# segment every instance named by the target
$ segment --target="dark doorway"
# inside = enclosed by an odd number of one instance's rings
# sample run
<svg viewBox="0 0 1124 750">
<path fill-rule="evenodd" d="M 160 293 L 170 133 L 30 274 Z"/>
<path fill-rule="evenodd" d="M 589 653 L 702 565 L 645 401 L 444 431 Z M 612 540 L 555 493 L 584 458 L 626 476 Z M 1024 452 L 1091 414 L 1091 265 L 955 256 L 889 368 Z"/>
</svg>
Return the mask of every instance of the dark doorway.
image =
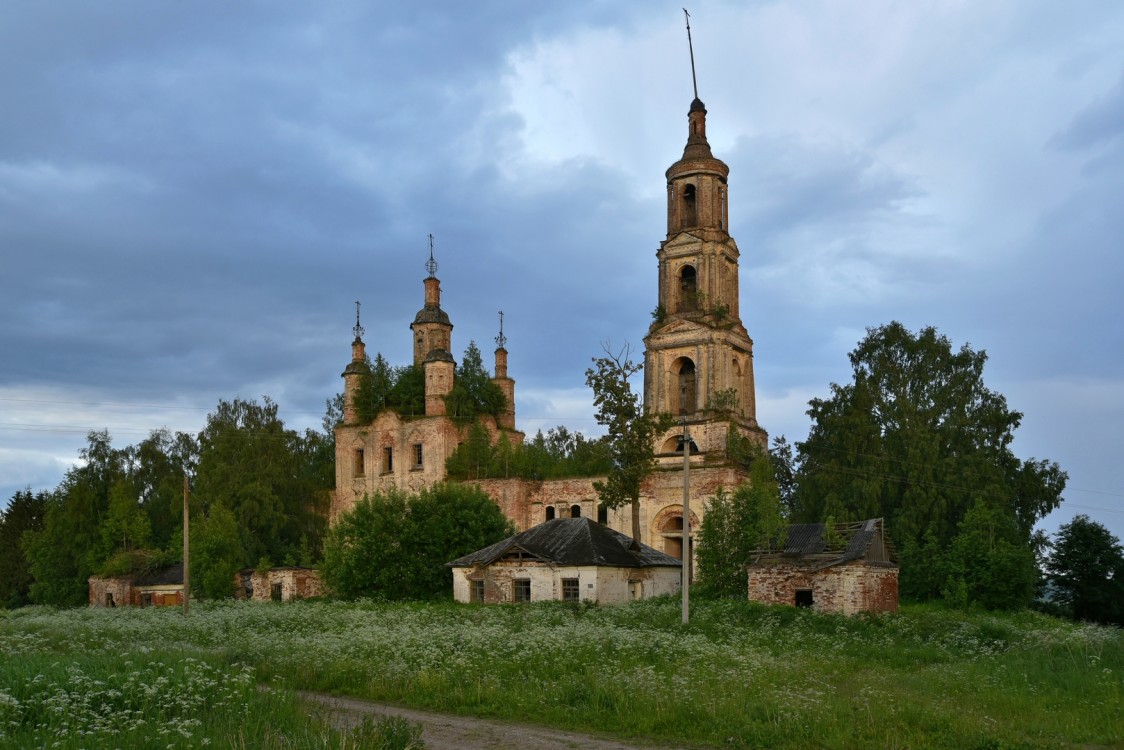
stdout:
<svg viewBox="0 0 1124 750">
<path fill-rule="evenodd" d="M 813 597 L 813 590 L 809 589 L 800 589 L 795 591 L 795 605 L 798 607 L 804 607 L 811 608 L 814 602 Z"/>
</svg>

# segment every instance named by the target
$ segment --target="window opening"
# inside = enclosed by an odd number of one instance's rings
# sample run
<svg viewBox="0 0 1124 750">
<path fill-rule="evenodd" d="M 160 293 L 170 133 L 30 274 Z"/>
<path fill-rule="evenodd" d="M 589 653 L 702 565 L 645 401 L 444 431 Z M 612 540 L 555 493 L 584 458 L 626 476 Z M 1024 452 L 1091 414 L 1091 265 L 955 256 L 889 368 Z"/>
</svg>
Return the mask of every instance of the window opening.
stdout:
<svg viewBox="0 0 1124 750">
<path fill-rule="evenodd" d="M 698 225 L 697 216 L 696 188 L 694 184 L 690 184 L 685 187 L 684 194 L 684 227 L 692 227 Z"/>
<path fill-rule="evenodd" d="M 279 602 L 282 601 L 282 583 L 273 583 L 271 586 L 271 600 Z"/>
<path fill-rule="evenodd" d="M 141 604 L 142 608 L 152 606 L 152 593 L 142 593 L 141 600 Z"/>
<path fill-rule="evenodd" d="M 105 596 L 105 607 L 116 607 L 114 599 L 114 594 L 107 592 Z"/>
<path fill-rule="evenodd" d="M 552 520 L 556 517 L 556 512 L 554 506 L 547 506 L 545 510 L 545 517 L 547 521 Z"/>
<path fill-rule="evenodd" d="M 680 272 L 680 312 L 688 312 L 697 310 L 699 306 L 697 287 L 697 274 L 696 270 L 693 266 L 685 265 Z"/>
<path fill-rule="evenodd" d="M 413 466 L 415 469 L 419 469 L 423 468 L 423 443 L 417 443 L 413 445 L 413 457 L 414 461 Z"/>
<path fill-rule="evenodd" d="M 531 602 L 531 583 L 530 579 L 513 579 L 513 600 L 518 603 Z"/>
<path fill-rule="evenodd" d="M 579 601 L 580 595 L 579 578 L 567 578 L 562 580 L 562 600 L 565 601 L 575 602 Z"/>
<path fill-rule="evenodd" d="M 361 477 L 365 475 L 365 456 L 364 449 L 360 448 L 355 450 L 354 459 L 354 476 Z"/>
<path fill-rule="evenodd" d="M 800 607 L 812 607 L 814 602 L 812 589 L 797 589 L 795 592 L 795 606 Z"/>
<path fill-rule="evenodd" d="M 393 446 L 385 446 L 383 449 L 383 473 L 389 473 L 393 471 Z"/>
<path fill-rule="evenodd" d="M 697 393 L 696 388 L 696 376 L 695 367 L 692 361 L 684 358 L 681 362 L 678 375 L 678 384 L 680 397 L 679 410 L 680 414 L 693 414 L 696 410 Z"/>
<path fill-rule="evenodd" d="M 470 579 L 470 602 L 477 603 L 484 603 L 484 579 Z"/>
<path fill-rule="evenodd" d="M 607 525 L 608 519 L 608 510 L 606 506 L 599 504 L 597 512 L 597 520 L 599 524 L 603 525 Z"/>
<path fill-rule="evenodd" d="M 576 504 L 571 506 L 570 511 L 571 518 L 581 518 L 581 506 Z"/>
</svg>

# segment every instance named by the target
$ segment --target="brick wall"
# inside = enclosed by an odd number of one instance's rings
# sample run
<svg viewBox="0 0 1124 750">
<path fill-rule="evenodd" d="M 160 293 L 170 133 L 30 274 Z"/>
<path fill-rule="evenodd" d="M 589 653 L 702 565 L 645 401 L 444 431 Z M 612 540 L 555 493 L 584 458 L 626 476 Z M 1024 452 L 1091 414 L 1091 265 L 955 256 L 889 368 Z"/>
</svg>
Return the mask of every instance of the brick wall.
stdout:
<svg viewBox="0 0 1124 750">
<path fill-rule="evenodd" d="M 898 610 L 898 567 L 878 566 L 857 561 L 820 570 L 791 563 L 780 563 L 769 566 L 750 566 L 748 580 L 749 600 L 772 604 L 796 605 L 798 590 L 812 591 L 812 608 L 818 611 L 851 614 L 863 611 L 877 612 L 882 611 L 893 612 Z"/>
</svg>

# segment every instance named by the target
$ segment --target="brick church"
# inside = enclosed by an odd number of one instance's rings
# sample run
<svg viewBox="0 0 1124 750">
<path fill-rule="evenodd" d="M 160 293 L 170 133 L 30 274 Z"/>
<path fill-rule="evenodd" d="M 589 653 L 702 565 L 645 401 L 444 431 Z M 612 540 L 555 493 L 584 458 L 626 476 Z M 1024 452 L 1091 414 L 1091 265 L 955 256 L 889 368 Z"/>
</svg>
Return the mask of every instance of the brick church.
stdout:
<svg viewBox="0 0 1124 750">
<path fill-rule="evenodd" d="M 696 97 L 689 108 L 687 141 L 682 157 L 667 169 L 667 233 L 658 250 L 657 313 L 644 342 L 644 401 L 646 410 L 685 416 L 692 440 L 690 452 L 691 528 L 696 530 L 710 499 L 720 487 L 731 487 L 745 481 L 745 472 L 726 458 L 728 431 L 732 429 L 764 447 L 768 438 L 756 419 L 752 342 L 739 315 L 739 249 L 729 233 L 728 165 L 713 155 L 706 134 L 706 108 Z M 466 437 L 469 427 L 446 414 L 445 398 L 454 386 L 455 362 L 451 352 L 452 321 L 441 305 L 441 288 L 433 262 L 424 283 L 424 302 L 411 325 L 414 365 L 424 370 L 425 416 L 404 416 L 387 408 L 368 423 L 360 423 L 356 399 L 362 378 L 369 373 L 360 327 L 352 346 L 352 360 L 344 371 L 344 418 L 336 430 L 336 484 L 330 512 L 333 519 L 367 494 L 393 487 L 413 491 L 444 480 L 446 460 Z M 592 517 L 623 533 L 631 534 L 631 508 L 599 509 L 594 476 L 553 480 L 494 479 L 476 480 L 520 531 L 556 517 Z M 682 559 L 683 497 L 682 419 L 657 441 L 658 467 L 646 480 L 641 497 L 641 542 Z M 502 335 L 495 353 L 493 381 L 507 398 L 504 412 L 482 420 L 491 439 L 522 443 L 525 436 L 516 429 L 515 381 L 509 377 Z"/>
</svg>

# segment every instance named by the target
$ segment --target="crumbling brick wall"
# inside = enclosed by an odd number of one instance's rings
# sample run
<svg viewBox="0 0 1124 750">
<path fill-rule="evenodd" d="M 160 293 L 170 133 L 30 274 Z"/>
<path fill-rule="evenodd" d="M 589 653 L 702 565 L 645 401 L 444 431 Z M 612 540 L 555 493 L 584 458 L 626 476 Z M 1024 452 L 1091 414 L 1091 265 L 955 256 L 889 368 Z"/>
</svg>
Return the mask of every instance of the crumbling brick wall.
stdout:
<svg viewBox="0 0 1124 750">
<path fill-rule="evenodd" d="M 881 565 L 856 561 L 817 570 L 810 566 L 784 562 L 750 566 L 748 580 L 749 600 L 772 604 L 797 605 L 797 591 L 811 591 L 811 607 L 818 611 L 851 614 L 864 611 L 873 612 L 893 612 L 898 610 L 898 567 Z"/>
</svg>

